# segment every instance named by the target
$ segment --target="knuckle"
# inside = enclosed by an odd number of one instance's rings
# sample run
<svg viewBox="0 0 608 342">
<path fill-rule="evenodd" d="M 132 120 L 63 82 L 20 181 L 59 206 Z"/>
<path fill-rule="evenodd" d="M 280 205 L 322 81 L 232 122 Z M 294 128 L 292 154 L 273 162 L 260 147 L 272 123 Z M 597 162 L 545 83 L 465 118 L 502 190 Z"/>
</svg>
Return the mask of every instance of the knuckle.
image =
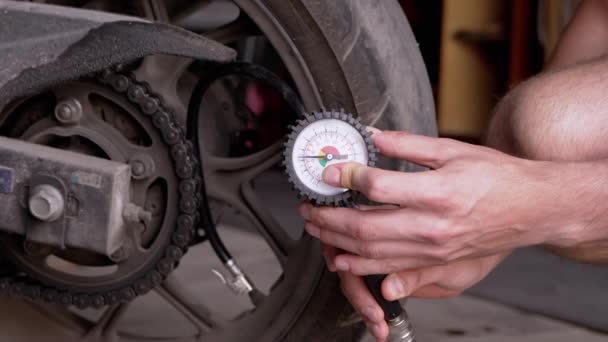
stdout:
<svg viewBox="0 0 608 342">
<path fill-rule="evenodd" d="M 436 155 L 440 156 L 444 156 L 448 158 L 454 155 L 456 151 L 458 144 L 456 140 L 448 138 L 438 138 L 437 142 L 436 147 L 438 150 Z"/>
<path fill-rule="evenodd" d="M 453 180 L 454 179 L 450 180 L 449 177 L 440 176 L 437 180 L 434 187 L 433 191 L 428 191 L 428 196 L 430 196 L 430 200 L 439 208 L 443 210 L 451 210 L 458 207 L 459 203 L 457 199 L 457 194 Z"/>
<path fill-rule="evenodd" d="M 311 211 L 311 221 L 316 224 L 316 225 L 321 227 L 326 226 L 327 222 L 328 214 L 328 212 L 326 208 L 313 208 Z"/>
<path fill-rule="evenodd" d="M 381 249 L 379 249 L 377 245 L 373 243 L 362 243 L 359 248 L 361 257 L 362 256 L 371 259 L 377 259 L 381 257 L 382 253 Z"/>
<path fill-rule="evenodd" d="M 400 278 L 405 285 L 408 286 L 410 293 L 415 291 L 416 289 L 422 285 L 422 281 L 423 277 L 422 275 L 423 271 L 411 271 L 413 272 L 409 272 L 406 274 L 401 274 L 399 278 Z"/>
<path fill-rule="evenodd" d="M 448 229 L 442 223 L 436 225 L 436 226 L 421 233 L 422 239 L 427 241 L 436 246 L 441 246 L 445 245 L 449 241 L 451 237 Z"/>
<path fill-rule="evenodd" d="M 443 264 L 452 261 L 452 251 L 450 248 L 444 247 L 437 247 L 429 250 L 428 255 L 433 259 Z"/>
<path fill-rule="evenodd" d="M 368 240 L 372 238 L 374 229 L 370 223 L 363 219 L 360 219 L 355 221 L 355 222 L 352 226 L 351 231 L 352 237 L 358 240 Z"/>
<path fill-rule="evenodd" d="M 346 292 L 345 291 L 345 295 L 349 301 L 353 306 L 355 309 L 359 309 L 364 304 L 361 304 L 365 302 L 365 298 L 361 293 L 361 291 L 352 291 Z"/>
<path fill-rule="evenodd" d="M 393 273 L 397 273 L 402 270 L 402 267 L 396 261 L 390 260 L 386 262 L 385 261 L 383 272 L 387 274 Z M 402 279 L 400 278 L 399 278 L 400 280 Z"/>
<path fill-rule="evenodd" d="M 411 134 L 402 131 L 398 131 L 396 132 L 391 132 L 391 140 L 392 144 L 389 146 L 392 148 L 396 151 L 398 151 L 409 147 L 408 144 L 408 138 Z"/>
<path fill-rule="evenodd" d="M 381 176 L 377 170 L 370 170 L 365 177 L 365 189 L 363 189 L 370 198 L 376 198 L 374 199 L 382 198 L 386 191 L 386 182 L 384 181 L 384 177 Z"/>
</svg>

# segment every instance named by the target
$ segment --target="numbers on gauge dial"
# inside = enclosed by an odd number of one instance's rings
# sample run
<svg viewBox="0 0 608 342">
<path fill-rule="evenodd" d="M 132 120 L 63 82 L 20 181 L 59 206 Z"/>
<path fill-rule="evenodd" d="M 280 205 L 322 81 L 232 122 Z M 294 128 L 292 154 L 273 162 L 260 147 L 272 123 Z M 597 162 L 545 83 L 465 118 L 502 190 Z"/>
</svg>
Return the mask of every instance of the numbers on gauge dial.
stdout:
<svg viewBox="0 0 608 342">
<path fill-rule="evenodd" d="M 324 169 L 330 165 L 347 162 L 368 163 L 368 151 L 365 139 L 358 130 L 347 122 L 336 119 L 322 119 L 305 126 L 295 139 L 292 158 L 295 174 L 302 183 L 313 192 L 327 196 L 338 195 L 349 190 L 330 186 L 323 182 L 322 175 Z"/>
</svg>

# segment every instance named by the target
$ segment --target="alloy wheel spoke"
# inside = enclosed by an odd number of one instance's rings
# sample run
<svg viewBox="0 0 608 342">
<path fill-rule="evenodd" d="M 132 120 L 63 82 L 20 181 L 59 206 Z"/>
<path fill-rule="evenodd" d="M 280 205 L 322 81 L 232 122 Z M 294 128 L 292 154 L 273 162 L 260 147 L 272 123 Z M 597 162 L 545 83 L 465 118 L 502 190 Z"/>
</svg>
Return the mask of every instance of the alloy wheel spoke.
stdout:
<svg viewBox="0 0 608 342">
<path fill-rule="evenodd" d="M 229 323 L 213 314 L 210 309 L 199 303 L 194 303 L 194 296 L 187 291 L 173 276 L 169 276 L 162 285 L 156 288 L 155 291 L 168 303 L 178 311 L 190 322 L 197 328 L 200 335 L 213 329 L 220 329 L 229 325 Z"/>
<path fill-rule="evenodd" d="M 212 156 L 202 151 L 205 168 L 213 172 L 234 172 L 239 171 L 239 173 L 234 175 L 241 176 L 241 182 L 249 179 L 243 179 L 244 176 L 248 176 L 250 179 L 269 169 L 280 161 L 282 157 L 283 141 L 278 141 L 263 150 L 247 156 L 234 158 Z"/>
<path fill-rule="evenodd" d="M 128 310 L 129 304 L 126 304 L 117 304 L 110 307 L 105 311 L 101 317 L 86 334 L 83 338 L 91 338 L 92 340 L 104 338 L 112 341 L 118 338 L 118 330 L 117 328 L 120 321 L 124 316 Z"/>
<path fill-rule="evenodd" d="M 61 325 L 76 331 L 80 335 L 86 334 L 91 329 L 94 324 L 91 322 L 73 313 L 66 307 L 62 305 L 57 305 L 31 302 L 33 308 L 48 317 L 51 317 L 52 320 Z"/>
<path fill-rule="evenodd" d="M 264 205 L 263 201 L 256 195 L 252 185 L 252 180 L 257 176 L 277 165 L 282 159 L 283 142 L 279 141 L 259 152 L 245 157 L 235 158 L 215 157 L 207 154 L 203 155 L 203 163 L 205 170 L 207 194 L 211 197 L 231 205 L 248 218 L 270 246 L 281 265 L 285 266 L 287 256 L 296 243 L 279 224 Z"/>
<path fill-rule="evenodd" d="M 205 32 L 202 35 L 208 38 L 219 42 L 225 44 L 232 42 L 245 35 L 252 35 L 252 30 L 253 32 L 257 31 L 257 26 L 249 19 L 245 17 L 242 17 L 228 24 L 214 30 Z"/>
<path fill-rule="evenodd" d="M 293 240 L 285 230 L 281 226 L 273 216 L 265 205 L 265 202 L 257 196 L 250 182 L 242 186 L 242 196 L 251 214 L 255 219 L 259 226 L 260 232 L 272 249 L 283 266 L 290 252 L 294 249 L 297 244 L 297 241 Z"/>
<path fill-rule="evenodd" d="M 287 256 L 297 243 L 297 241 L 293 240 L 264 206 L 264 202 L 257 196 L 250 182 L 239 184 L 232 183 L 227 179 L 219 180 L 207 182 L 207 192 L 209 197 L 228 204 L 242 214 L 253 224 L 255 229 L 260 233 L 273 251 L 280 264 L 284 267 L 287 261 Z"/>
</svg>

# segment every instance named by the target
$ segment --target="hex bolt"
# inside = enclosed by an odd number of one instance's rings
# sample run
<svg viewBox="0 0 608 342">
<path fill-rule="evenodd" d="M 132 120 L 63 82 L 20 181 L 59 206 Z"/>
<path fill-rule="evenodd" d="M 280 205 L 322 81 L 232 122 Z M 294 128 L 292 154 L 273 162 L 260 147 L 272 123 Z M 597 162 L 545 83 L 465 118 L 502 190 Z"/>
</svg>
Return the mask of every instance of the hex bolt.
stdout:
<svg viewBox="0 0 608 342">
<path fill-rule="evenodd" d="M 131 169 L 134 177 L 140 177 L 144 175 L 146 170 L 145 164 L 143 162 L 139 161 L 134 161 L 131 165 Z"/>
<path fill-rule="evenodd" d="M 136 154 L 129 160 L 129 164 L 131 168 L 131 175 L 133 179 L 140 180 L 146 178 L 150 176 L 155 173 L 156 167 L 154 161 L 149 155 L 145 154 Z"/>
<path fill-rule="evenodd" d="M 49 222 L 57 220 L 63 213 L 65 204 L 63 196 L 57 188 L 47 184 L 35 186 L 29 198 L 28 204 L 30 213 L 36 218 L 42 221 Z"/>
<path fill-rule="evenodd" d="M 82 119 L 83 111 L 81 103 L 77 100 L 73 98 L 69 98 L 61 101 L 56 105 L 54 112 L 56 119 L 60 122 L 64 124 L 76 124 Z"/>
</svg>

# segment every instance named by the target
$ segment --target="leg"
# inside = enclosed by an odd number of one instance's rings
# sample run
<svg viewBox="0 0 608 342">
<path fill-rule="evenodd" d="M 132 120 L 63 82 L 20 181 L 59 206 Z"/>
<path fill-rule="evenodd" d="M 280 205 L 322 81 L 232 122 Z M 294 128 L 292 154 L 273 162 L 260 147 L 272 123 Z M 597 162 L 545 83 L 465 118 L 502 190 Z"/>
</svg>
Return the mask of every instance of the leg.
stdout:
<svg viewBox="0 0 608 342">
<path fill-rule="evenodd" d="M 553 72 L 543 74 L 528 81 L 515 89 L 500 103 L 490 126 L 487 138 L 487 145 L 511 154 L 530 159 L 558 161 L 580 161 L 608 158 L 608 58 L 603 58 L 592 62 Z M 550 249 L 554 253 L 581 261 L 594 262 L 600 260 L 608 260 L 608 255 L 600 256 L 597 252 L 605 249 L 590 245 L 581 245 L 576 247 L 564 249 Z"/>
<path fill-rule="evenodd" d="M 553 72 L 542 74 L 526 82 L 515 89 L 500 103 L 490 127 L 486 143 L 490 146 L 521 157 L 540 160 L 575 161 L 599 159 L 608 157 L 608 58 L 602 58 L 594 61 Z"/>
</svg>

